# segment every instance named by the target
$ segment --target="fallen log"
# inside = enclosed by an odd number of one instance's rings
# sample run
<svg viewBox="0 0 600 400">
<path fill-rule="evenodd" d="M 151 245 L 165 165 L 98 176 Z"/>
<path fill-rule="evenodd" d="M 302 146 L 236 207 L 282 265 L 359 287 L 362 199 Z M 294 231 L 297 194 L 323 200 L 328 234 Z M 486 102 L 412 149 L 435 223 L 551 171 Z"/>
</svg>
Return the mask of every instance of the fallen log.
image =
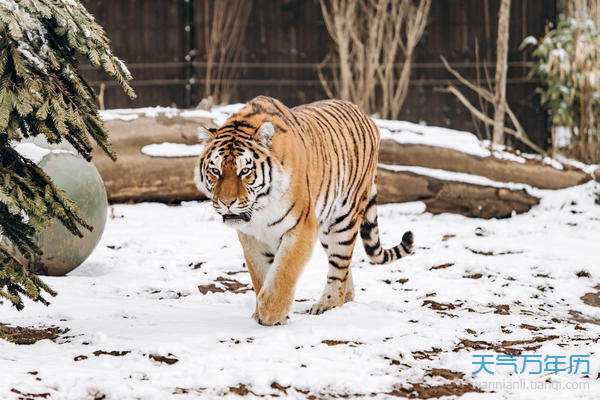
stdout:
<svg viewBox="0 0 600 400">
<path fill-rule="evenodd" d="M 590 175 L 571 167 L 564 166 L 563 170 L 556 169 L 537 160 L 522 159 L 525 162 L 518 162 L 491 157 L 482 157 L 443 147 L 439 147 L 417 144 L 402 144 L 390 139 L 382 141 L 380 148 L 380 162 L 388 164 L 413 165 L 483 176 L 493 180 L 504 182 L 515 182 L 524 183 L 540 189 L 560 189 L 582 184 L 592 179 Z"/>
<path fill-rule="evenodd" d="M 109 202 L 113 203 L 150 201 L 175 202 L 203 199 L 193 182 L 193 172 L 195 157 L 153 157 L 142 153 L 141 149 L 147 145 L 166 142 L 193 145 L 198 143 L 196 131 L 199 124 L 210 122 L 205 120 L 176 117 L 167 118 L 163 116 L 158 118 L 140 117 L 132 121 L 113 120 L 105 122 L 111 137 L 112 145 L 118 156 L 117 162 L 113 161 L 97 148 L 94 152 L 93 161 L 105 183 Z"/>
<path fill-rule="evenodd" d="M 378 171 L 378 201 L 383 204 L 400 202 L 421 201 L 425 203 L 427 211 L 434 214 L 447 213 L 454 213 L 466 216 L 488 219 L 493 218 L 508 218 L 514 213 L 518 214 L 526 212 L 539 203 L 539 199 L 523 190 L 479 185 L 470 183 L 446 180 L 407 171 L 393 171 L 381 166 Z"/>
<path fill-rule="evenodd" d="M 98 150 L 94 155 L 94 161 L 105 182 L 110 203 L 151 201 L 174 202 L 204 199 L 193 184 L 193 171 L 196 157 L 157 157 L 142 153 L 143 146 L 167 142 L 191 145 L 198 144 L 196 129 L 199 124 L 209 125 L 213 122 L 207 119 L 160 115 L 156 117 L 139 116 L 132 120 L 112 120 L 106 122 L 118 160 L 113 162 Z M 534 205 L 538 203 L 538 199 L 525 191 L 512 187 L 500 187 L 449 180 L 408 171 L 394 171 L 380 167 L 378 174 L 379 202 L 384 203 L 423 201 L 430 213 L 452 212 L 472 217 L 489 218 L 502 218 L 527 211 Z M 589 175 L 574 169 L 559 170 L 535 161 L 518 162 L 490 157 L 480 157 L 447 148 L 410 144 L 400 144 L 392 140 L 383 140 L 379 159 L 382 163 L 412 165 L 465 173 L 485 177 L 498 182 L 521 182 L 534 187 L 554 189 L 577 185 L 590 179 Z"/>
</svg>

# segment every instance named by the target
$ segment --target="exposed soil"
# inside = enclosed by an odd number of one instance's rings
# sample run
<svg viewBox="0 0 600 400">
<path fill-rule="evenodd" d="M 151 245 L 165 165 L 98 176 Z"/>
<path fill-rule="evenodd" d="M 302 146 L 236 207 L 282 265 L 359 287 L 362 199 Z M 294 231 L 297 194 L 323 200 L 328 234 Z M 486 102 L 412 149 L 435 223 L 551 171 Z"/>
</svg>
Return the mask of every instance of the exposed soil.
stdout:
<svg viewBox="0 0 600 400">
<path fill-rule="evenodd" d="M 350 347 L 354 347 L 364 344 L 361 342 L 354 341 L 340 340 L 327 339 L 320 342 L 329 346 L 347 345 Z"/>
<path fill-rule="evenodd" d="M 510 250 L 497 252 L 491 251 L 487 251 L 475 249 L 468 247 L 464 247 L 468 250 L 475 254 L 486 256 L 495 256 L 506 255 L 521 254 L 524 252 L 522 251 L 514 251 Z"/>
<path fill-rule="evenodd" d="M 510 309 L 509 305 L 503 304 L 501 305 L 496 305 L 495 308 L 494 314 L 505 315 L 509 315 L 510 313 Z"/>
<path fill-rule="evenodd" d="M 149 354 L 148 357 L 153 360 L 160 363 L 164 363 L 170 365 L 177 363 L 179 360 L 173 356 L 174 355 L 170 353 L 166 356 L 164 356 L 156 354 Z"/>
<path fill-rule="evenodd" d="M 428 371 L 427 375 L 432 377 L 436 377 L 436 376 L 444 378 L 448 380 L 458 380 L 464 378 L 464 373 L 447 369 L 439 368 L 435 368 L 429 371 Z"/>
<path fill-rule="evenodd" d="M 49 393 L 26 393 L 18 390 L 12 387 L 11 392 L 16 394 L 18 395 L 17 399 L 19 400 L 42 399 L 50 398 L 51 394 Z"/>
<path fill-rule="evenodd" d="M 581 297 L 581 300 L 587 305 L 595 307 L 600 307 L 600 285 L 598 285 L 593 288 L 597 291 L 588 293 Z"/>
<path fill-rule="evenodd" d="M 423 385 L 417 383 L 408 389 L 400 388 L 388 393 L 390 396 L 399 397 L 404 397 L 414 399 L 426 399 L 437 398 L 445 396 L 461 396 L 467 393 L 483 393 L 482 390 L 470 384 L 462 384 L 454 383 L 432 386 Z"/>
<path fill-rule="evenodd" d="M 242 283 L 234 279 L 219 276 L 215 279 L 215 283 L 211 283 L 206 285 L 199 285 L 198 288 L 200 292 L 204 295 L 211 293 L 220 293 L 229 292 L 237 294 L 244 293 L 253 290 L 251 286 Z"/>
<path fill-rule="evenodd" d="M 432 309 L 438 311 L 454 310 L 462 306 L 462 304 L 442 303 L 431 300 L 425 300 L 421 305 Z"/>
<path fill-rule="evenodd" d="M 124 356 L 132 352 L 130 351 L 110 351 L 98 350 L 93 352 L 94 356 L 99 357 L 97 356 L 106 355 L 118 357 Z"/>
<path fill-rule="evenodd" d="M 580 312 L 572 310 L 570 310 L 569 313 L 570 316 L 573 321 L 581 323 L 588 323 L 598 325 L 600 325 L 600 319 L 598 318 L 587 317 Z"/>
<path fill-rule="evenodd" d="M 412 352 L 412 354 L 413 358 L 421 360 L 425 359 L 430 360 L 432 360 L 434 356 L 436 356 L 442 352 L 442 349 L 435 347 L 430 350 L 425 350 Z"/>
<path fill-rule="evenodd" d="M 0 324 L 0 338 L 19 345 L 30 345 L 42 340 L 48 339 L 53 341 L 59 337 L 59 335 L 66 333 L 69 329 L 62 329 L 54 326 L 45 328 L 33 328 L 16 326 L 16 327 Z"/>
<path fill-rule="evenodd" d="M 435 270 L 448 268 L 456 264 L 452 263 L 443 263 L 445 264 L 436 265 L 429 268 L 429 270 Z"/>
<path fill-rule="evenodd" d="M 556 339 L 560 336 L 554 335 L 550 335 L 548 336 L 540 336 L 525 340 L 507 340 L 497 343 L 493 343 L 485 341 L 476 341 L 468 339 L 462 339 L 452 351 L 456 352 L 464 349 L 469 350 L 492 350 L 497 353 L 517 356 L 526 351 L 535 351 L 542 345 L 538 343 Z"/>
</svg>

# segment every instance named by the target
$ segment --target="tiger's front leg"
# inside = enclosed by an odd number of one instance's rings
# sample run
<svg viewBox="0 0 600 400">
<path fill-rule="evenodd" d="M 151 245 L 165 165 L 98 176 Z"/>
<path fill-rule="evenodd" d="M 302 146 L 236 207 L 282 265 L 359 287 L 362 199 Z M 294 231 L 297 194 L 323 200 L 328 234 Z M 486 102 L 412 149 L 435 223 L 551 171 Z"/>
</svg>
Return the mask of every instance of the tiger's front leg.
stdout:
<svg viewBox="0 0 600 400">
<path fill-rule="evenodd" d="M 299 217 L 301 221 L 282 236 L 281 242 L 272 266 L 268 272 L 257 299 L 257 308 L 258 322 L 263 325 L 274 325 L 278 323 L 285 323 L 293 302 L 296 283 L 303 269 L 311 255 L 317 232 L 317 225 L 315 217 L 311 215 L 305 218 Z"/>
<path fill-rule="evenodd" d="M 253 236 L 238 232 L 238 237 L 243 250 L 246 268 L 248 269 L 251 279 L 254 291 L 258 301 L 258 296 L 260 292 L 267 274 L 274 260 L 274 256 L 269 250 L 267 245 L 253 237 Z M 251 318 L 258 319 L 257 306 Z"/>
</svg>

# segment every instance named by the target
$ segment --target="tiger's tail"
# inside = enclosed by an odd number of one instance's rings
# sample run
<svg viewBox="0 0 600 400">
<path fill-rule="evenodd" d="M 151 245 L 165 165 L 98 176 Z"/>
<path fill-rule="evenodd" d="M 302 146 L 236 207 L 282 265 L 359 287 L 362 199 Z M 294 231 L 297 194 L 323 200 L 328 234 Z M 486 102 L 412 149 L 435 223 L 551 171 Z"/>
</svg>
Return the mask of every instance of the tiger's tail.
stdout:
<svg viewBox="0 0 600 400">
<path fill-rule="evenodd" d="M 370 193 L 368 202 L 364 212 L 364 217 L 360 229 L 360 233 L 365 250 L 372 263 L 377 264 L 384 264 L 405 257 L 413 252 L 414 238 L 412 231 L 408 231 L 403 234 L 401 243 L 389 249 L 384 249 L 381 244 L 378 226 L 377 209 L 377 191 L 375 183 L 373 183 Z"/>
</svg>

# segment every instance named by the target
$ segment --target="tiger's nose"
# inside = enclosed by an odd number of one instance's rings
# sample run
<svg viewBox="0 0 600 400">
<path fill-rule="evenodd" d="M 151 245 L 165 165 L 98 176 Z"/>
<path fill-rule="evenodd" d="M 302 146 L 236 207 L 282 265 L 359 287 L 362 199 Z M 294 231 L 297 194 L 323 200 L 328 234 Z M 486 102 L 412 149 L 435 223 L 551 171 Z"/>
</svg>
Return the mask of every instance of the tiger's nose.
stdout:
<svg viewBox="0 0 600 400">
<path fill-rule="evenodd" d="M 229 208 L 235 203 L 237 199 L 235 198 L 231 199 L 225 199 L 221 200 L 222 204 L 226 207 Z"/>
</svg>

